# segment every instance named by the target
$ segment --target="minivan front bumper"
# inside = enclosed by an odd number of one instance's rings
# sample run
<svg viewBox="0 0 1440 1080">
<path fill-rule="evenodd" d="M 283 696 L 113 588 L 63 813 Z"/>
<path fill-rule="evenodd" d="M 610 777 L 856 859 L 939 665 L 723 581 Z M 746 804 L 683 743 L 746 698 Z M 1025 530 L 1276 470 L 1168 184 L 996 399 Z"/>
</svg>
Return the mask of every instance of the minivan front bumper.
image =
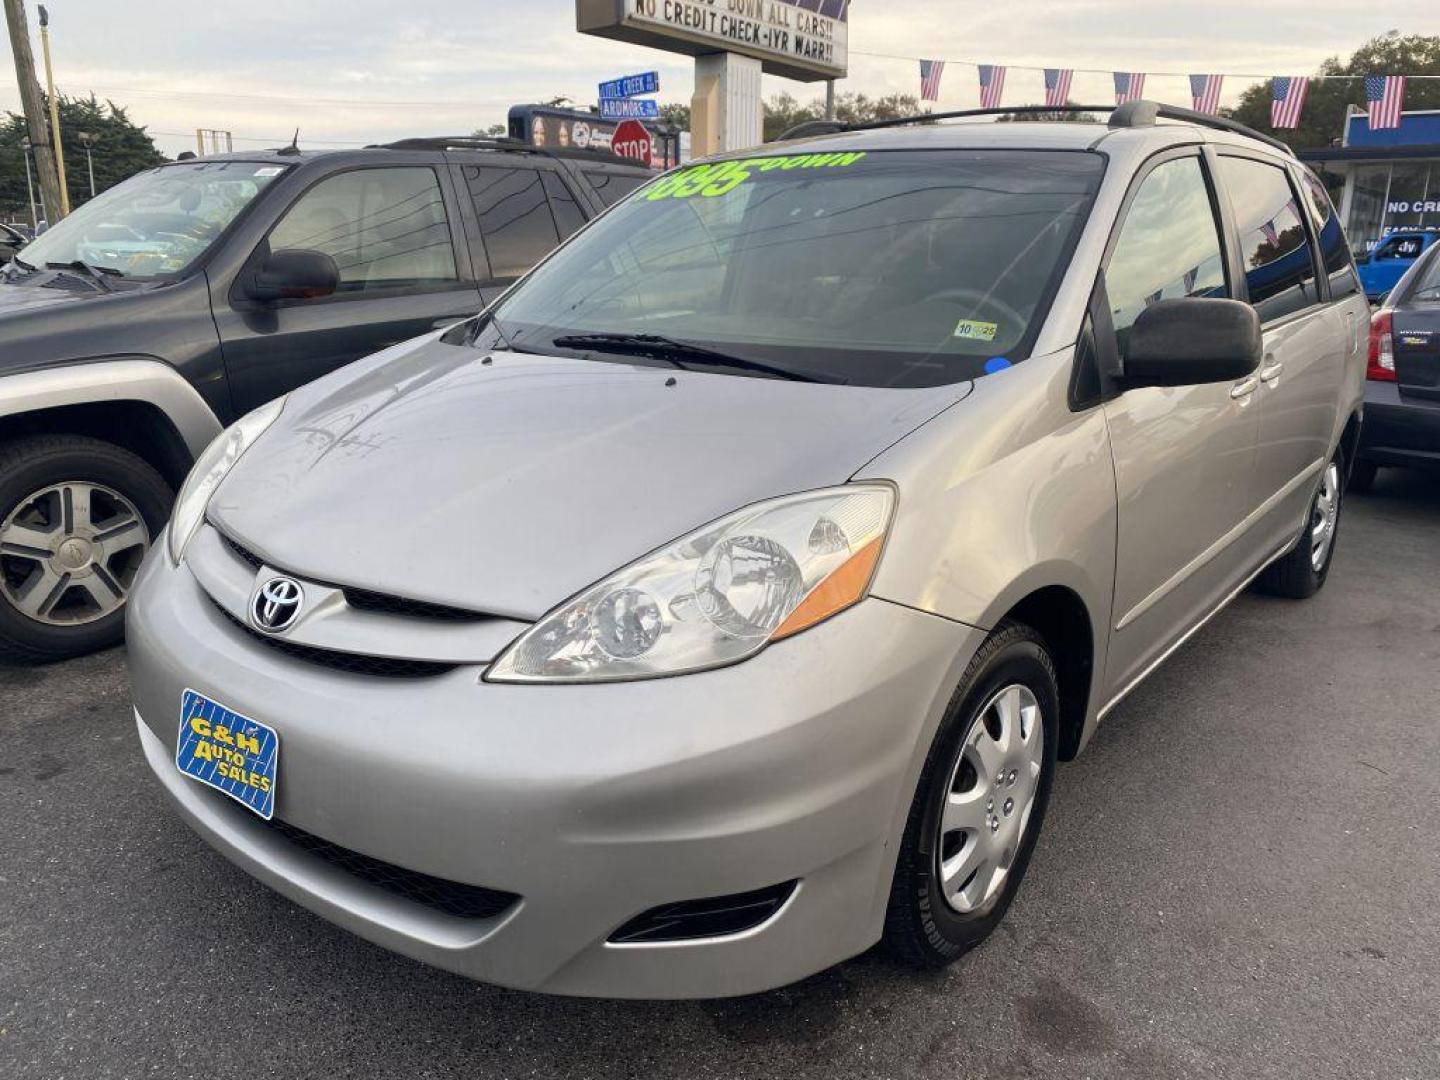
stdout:
<svg viewBox="0 0 1440 1080">
<path fill-rule="evenodd" d="M 880 934 L 897 846 L 924 755 L 953 689 L 984 631 L 873 598 L 734 667 L 669 679 L 587 686 L 507 686 L 482 683 L 473 664 L 424 679 L 384 679 L 331 670 L 266 647 L 220 612 L 187 568 L 152 555 L 137 581 L 127 629 L 139 736 L 147 761 L 181 816 L 214 847 L 259 880 L 339 925 L 388 948 L 474 978 L 527 990 L 606 997 L 706 997 L 751 993 L 785 984 L 865 950 Z M 221 794 L 181 775 L 174 764 L 182 692 L 188 687 L 278 730 L 277 830 Z M 794 880 L 800 883 L 782 908 L 759 927 L 730 936 L 665 943 L 610 944 L 615 929 L 657 905 L 747 892 Z M 520 899 L 495 916 L 465 919 L 381 889 L 292 841 L 293 830 L 417 874 L 515 894 Z"/>
</svg>

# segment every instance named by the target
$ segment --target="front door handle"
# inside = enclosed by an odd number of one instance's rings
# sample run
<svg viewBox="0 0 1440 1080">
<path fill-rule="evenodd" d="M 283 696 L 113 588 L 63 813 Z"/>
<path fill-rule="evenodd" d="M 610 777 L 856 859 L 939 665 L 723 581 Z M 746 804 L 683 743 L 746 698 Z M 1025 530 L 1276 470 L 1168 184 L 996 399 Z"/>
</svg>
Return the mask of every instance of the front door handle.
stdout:
<svg viewBox="0 0 1440 1080">
<path fill-rule="evenodd" d="M 1269 383 L 1277 379 L 1283 371 L 1284 367 L 1283 362 L 1272 362 L 1259 370 L 1259 377 L 1262 382 Z"/>
<path fill-rule="evenodd" d="M 1259 385 L 1259 381 L 1256 377 L 1252 375 L 1235 384 L 1230 391 L 1230 396 L 1234 399 L 1242 399 L 1247 397 L 1255 392 Z"/>
</svg>

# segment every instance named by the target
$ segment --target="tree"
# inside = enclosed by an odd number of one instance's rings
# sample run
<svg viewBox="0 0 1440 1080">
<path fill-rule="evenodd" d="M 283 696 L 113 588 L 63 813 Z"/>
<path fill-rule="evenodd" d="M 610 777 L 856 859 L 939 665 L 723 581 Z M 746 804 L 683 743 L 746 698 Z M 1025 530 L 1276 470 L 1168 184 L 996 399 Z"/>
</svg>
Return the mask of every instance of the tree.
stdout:
<svg viewBox="0 0 1440 1080">
<path fill-rule="evenodd" d="M 1334 56 L 1321 63 L 1317 74 L 1361 76 L 1357 78 L 1311 80 L 1298 128 L 1275 130 L 1270 128 L 1271 80 L 1246 88 L 1236 107 L 1225 114 L 1253 128 L 1272 133 L 1293 148 L 1326 147 L 1342 137 L 1347 108 L 1352 105 L 1365 109 L 1364 74 L 1419 74 L 1440 75 L 1440 36 L 1407 35 L 1392 31 L 1384 36 L 1371 39 L 1344 61 Z M 1405 110 L 1440 109 L 1440 79 L 1408 80 L 1405 91 Z"/>
<path fill-rule="evenodd" d="M 997 118 L 1001 122 L 1074 122 L 1095 123 L 1100 122 L 1100 118 L 1090 112 L 1076 112 L 1057 109 L 1029 112 L 1004 113 Z M 1066 105 L 1073 104 L 1067 100 Z"/>
<path fill-rule="evenodd" d="M 920 112 L 920 101 L 912 95 L 895 94 L 873 99 L 862 93 L 843 93 L 836 96 L 836 120 L 849 124 L 860 124 L 915 115 Z M 802 105 L 789 93 L 779 93 L 764 102 L 764 139 L 768 142 L 776 139 L 787 130 L 805 122 L 823 119 L 825 115 L 825 104 L 823 98 L 817 98 L 807 105 Z"/>
<path fill-rule="evenodd" d="M 690 131 L 691 109 L 688 104 L 676 103 L 668 103 L 660 105 L 660 122 L 682 131 Z"/>
<path fill-rule="evenodd" d="M 65 152 L 66 174 L 72 207 L 89 200 L 90 192 L 87 158 L 81 134 L 90 137 L 97 194 L 140 171 L 166 161 L 144 129 L 132 123 L 123 107 L 108 101 L 101 103 L 93 94 L 87 98 L 59 97 L 62 144 Z M 0 212 L 29 212 L 23 144 L 27 131 L 24 118 L 9 112 L 0 127 Z"/>
</svg>

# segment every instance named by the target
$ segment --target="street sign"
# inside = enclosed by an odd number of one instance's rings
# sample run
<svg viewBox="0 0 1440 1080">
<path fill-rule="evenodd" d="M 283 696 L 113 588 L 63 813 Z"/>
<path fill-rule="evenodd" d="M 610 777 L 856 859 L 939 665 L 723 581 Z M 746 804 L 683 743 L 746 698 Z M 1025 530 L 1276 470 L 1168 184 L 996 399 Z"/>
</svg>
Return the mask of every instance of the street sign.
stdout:
<svg viewBox="0 0 1440 1080">
<path fill-rule="evenodd" d="M 605 119 L 658 119 L 660 115 L 658 102 L 648 99 L 601 99 L 600 104 L 600 116 Z"/>
<path fill-rule="evenodd" d="M 651 167 L 653 159 L 651 138 L 647 129 L 637 120 L 626 120 L 617 127 L 611 140 L 611 151 L 618 155 L 640 161 L 647 167 Z"/>
<path fill-rule="evenodd" d="M 651 71 L 606 82 L 599 84 L 599 96 L 601 100 L 631 98 L 639 95 L 659 93 L 659 72 Z"/>
</svg>

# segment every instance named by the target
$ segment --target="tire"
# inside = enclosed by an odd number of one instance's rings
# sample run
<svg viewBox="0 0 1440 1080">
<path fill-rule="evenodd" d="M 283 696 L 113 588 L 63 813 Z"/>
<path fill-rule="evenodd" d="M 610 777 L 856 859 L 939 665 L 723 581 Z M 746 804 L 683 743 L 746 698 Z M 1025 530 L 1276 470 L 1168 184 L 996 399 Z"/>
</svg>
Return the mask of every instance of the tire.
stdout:
<svg viewBox="0 0 1440 1080">
<path fill-rule="evenodd" d="M 1256 582 L 1260 590 L 1275 596 L 1294 599 L 1305 599 L 1314 595 L 1323 587 L 1333 560 L 1342 514 L 1345 489 L 1339 479 L 1345 475 L 1343 452 L 1337 449 L 1324 471 L 1309 510 L 1305 526 L 1292 549 L 1265 569 Z M 1328 538 L 1319 554 L 1315 545 L 1316 531 L 1320 526 L 1322 517 L 1328 517 Z"/>
<path fill-rule="evenodd" d="M 132 452 L 98 439 L 72 435 L 31 435 L 0 445 L 0 661 L 31 663 L 51 662 L 92 652 L 118 643 L 123 635 L 124 599 L 142 557 L 167 520 L 173 498 L 171 488 L 154 468 Z M 54 599 L 45 612 L 21 610 L 22 602 L 46 607 L 46 596 Z"/>
<path fill-rule="evenodd" d="M 950 703 L 926 759 L 908 817 L 889 898 L 883 941 L 889 953 L 905 965 L 935 969 L 949 964 L 983 941 L 1000 923 L 1024 877 L 1043 822 L 1053 780 L 1058 742 L 1059 697 L 1055 665 L 1041 637 L 1028 626 L 1007 622 L 1000 625 L 973 657 Z M 1026 748 L 1022 739 L 996 775 L 979 775 L 977 741 L 999 748 L 991 733 L 999 717 L 991 703 L 1017 687 L 1029 692 L 1039 716 L 1030 715 L 1029 731 L 1042 737 L 1042 746 Z M 962 815 L 981 815 L 980 829 L 961 833 L 945 831 L 941 811 L 963 805 Z M 986 891 L 990 862 L 1003 865 L 1007 852 L 1011 858 L 1001 880 Z M 967 860 L 987 859 L 987 851 L 996 856 L 967 878 Z M 1027 767 L 1037 769 L 1028 789 L 1016 773 Z M 1027 816 L 1020 820 L 1025 792 L 1033 793 Z M 946 892 L 969 881 L 953 903 Z M 995 782 L 1003 771 L 1006 779 L 997 792 Z M 1016 804 L 1013 809 L 1000 799 L 1001 794 Z M 945 868 L 959 867 L 951 876 Z"/>
<path fill-rule="evenodd" d="M 1378 473 L 1378 466 L 1373 462 L 1361 459 L 1353 464 L 1345 490 L 1363 493 L 1371 492 Z"/>
</svg>

